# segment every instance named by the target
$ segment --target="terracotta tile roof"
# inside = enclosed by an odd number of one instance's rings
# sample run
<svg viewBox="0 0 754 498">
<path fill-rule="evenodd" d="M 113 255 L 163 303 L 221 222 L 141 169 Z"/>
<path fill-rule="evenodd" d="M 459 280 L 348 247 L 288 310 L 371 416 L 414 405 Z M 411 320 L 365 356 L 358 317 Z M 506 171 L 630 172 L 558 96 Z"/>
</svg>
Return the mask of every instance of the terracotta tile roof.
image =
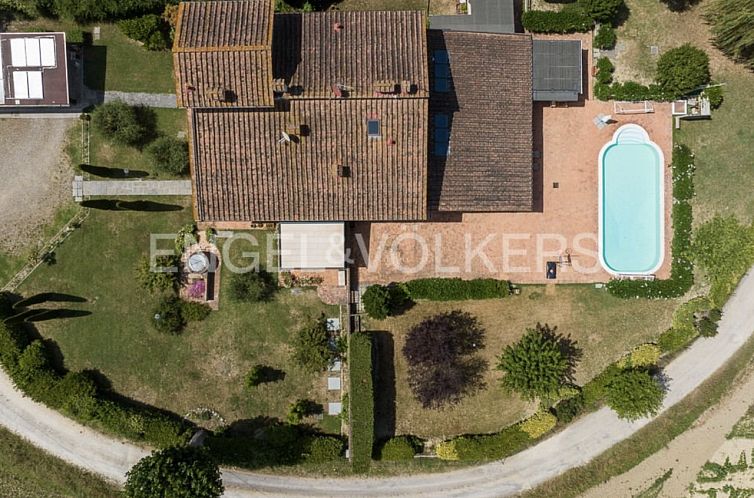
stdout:
<svg viewBox="0 0 754 498">
<path fill-rule="evenodd" d="M 333 97 L 332 84 L 342 84 L 350 97 L 375 96 L 375 83 L 389 81 L 398 84 L 407 80 L 412 86 L 413 96 L 428 96 L 426 17 L 422 11 L 382 12 L 328 11 L 302 14 L 276 14 L 274 18 L 273 43 L 273 73 L 275 78 L 285 79 L 292 91 L 291 97 Z"/>
<path fill-rule="evenodd" d="M 248 50 L 244 51 L 184 52 L 174 53 L 176 72 L 175 77 L 179 107 L 272 107 L 274 103 L 271 75 L 271 58 L 269 50 Z"/>
<path fill-rule="evenodd" d="M 274 3 L 270 0 L 249 0 L 241 1 L 232 0 L 228 1 L 202 1 L 180 2 L 174 45 L 176 51 L 204 49 L 218 49 L 267 48 L 271 42 L 271 29 Z"/>
<path fill-rule="evenodd" d="M 275 111 L 195 109 L 191 111 L 193 150 L 192 179 L 194 187 L 197 220 L 202 221 L 245 221 L 249 222 L 355 220 L 424 220 L 427 215 L 427 99 L 400 99 L 341 99 L 280 101 Z M 378 119 L 380 123 L 380 138 L 368 138 L 367 119 Z M 338 165 L 350 169 L 350 177 L 339 177 Z M 281 142 L 285 130 L 291 132 L 293 142 Z"/>
<path fill-rule="evenodd" d="M 430 98 L 430 118 L 431 125 L 429 209 L 472 212 L 493 211 L 531 211 L 533 207 L 532 143 L 533 139 L 532 114 L 532 41 L 529 35 L 444 32 L 431 30 L 429 34 L 430 68 L 432 84 L 442 77 L 443 68 L 436 69 L 438 59 L 447 51 L 448 91 L 433 91 Z M 437 131 L 438 120 L 447 122 L 449 133 L 449 152 L 446 157 L 437 154 L 437 142 L 442 141 L 442 131 Z"/>
<path fill-rule="evenodd" d="M 270 0 L 247 0 L 242 1 L 184 2 L 180 3 L 173 51 L 178 106 L 185 107 L 273 107 L 273 102 L 271 51 L 273 4 Z"/>
</svg>

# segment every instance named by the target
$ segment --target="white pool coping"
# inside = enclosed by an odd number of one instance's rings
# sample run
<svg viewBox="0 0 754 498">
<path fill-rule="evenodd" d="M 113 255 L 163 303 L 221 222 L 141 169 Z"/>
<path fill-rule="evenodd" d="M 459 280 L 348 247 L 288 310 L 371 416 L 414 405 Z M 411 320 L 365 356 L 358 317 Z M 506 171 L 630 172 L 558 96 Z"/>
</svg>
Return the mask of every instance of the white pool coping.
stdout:
<svg viewBox="0 0 754 498">
<path fill-rule="evenodd" d="M 621 126 L 614 132 L 610 141 L 603 145 L 598 156 L 598 251 L 600 264 L 610 275 L 621 276 L 646 276 L 651 275 L 658 271 L 665 259 L 665 175 L 664 168 L 665 162 L 664 155 L 660 147 L 650 139 L 648 132 L 641 125 L 630 123 Z M 605 154 L 610 147 L 619 143 L 618 137 L 624 132 L 630 130 L 639 132 L 645 143 L 654 148 L 658 155 L 659 165 L 658 169 L 659 181 L 659 215 L 660 221 L 659 230 L 660 244 L 658 262 L 652 269 L 641 272 L 635 272 L 617 271 L 609 266 L 605 260 L 603 239 L 604 225 L 603 177 L 604 173 L 603 162 Z"/>
</svg>

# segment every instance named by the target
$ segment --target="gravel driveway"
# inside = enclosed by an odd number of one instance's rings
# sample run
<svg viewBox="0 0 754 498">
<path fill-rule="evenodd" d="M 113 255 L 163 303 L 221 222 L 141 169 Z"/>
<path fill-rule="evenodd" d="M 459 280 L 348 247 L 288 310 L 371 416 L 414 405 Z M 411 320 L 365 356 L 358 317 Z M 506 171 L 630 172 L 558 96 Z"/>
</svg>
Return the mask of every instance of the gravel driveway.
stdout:
<svg viewBox="0 0 754 498">
<path fill-rule="evenodd" d="M 42 228 L 53 220 L 56 210 L 70 195 L 71 172 L 63 151 L 67 130 L 79 122 L 75 120 L 35 118 L 27 119 L 8 118 L 0 120 L 0 184 L 0 224 L 3 228 L 3 235 L 0 239 L 0 250 L 19 253 L 42 241 Z"/>
</svg>

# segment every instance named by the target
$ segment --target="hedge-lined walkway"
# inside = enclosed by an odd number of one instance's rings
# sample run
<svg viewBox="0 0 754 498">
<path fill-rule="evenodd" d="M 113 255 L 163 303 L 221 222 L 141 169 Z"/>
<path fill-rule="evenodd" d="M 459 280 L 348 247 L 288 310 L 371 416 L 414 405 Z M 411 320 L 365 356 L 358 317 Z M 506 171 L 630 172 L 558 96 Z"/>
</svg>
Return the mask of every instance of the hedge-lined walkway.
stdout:
<svg viewBox="0 0 754 498">
<path fill-rule="evenodd" d="M 443 474 L 382 479 L 310 479 L 256 474 L 249 472 L 225 470 L 223 474 L 228 496 L 284 495 L 289 496 L 438 496 L 459 495 L 478 497 L 511 495 L 540 483 L 569 469 L 585 463 L 618 442 L 626 439 L 648 423 L 649 419 L 632 422 L 622 421 L 607 407 L 582 418 L 569 427 L 543 442 L 505 460 L 504 464 L 497 462 Z M 132 444 L 108 438 L 22 396 L 12 385 L 4 372 L 0 376 L 0 422 L 34 444 L 71 463 L 100 474 L 113 481 L 122 483 L 126 471 L 147 452 Z M 754 271 L 750 271 L 741 282 L 736 292 L 725 306 L 717 337 L 699 340 L 666 367 L 665 372 L 669 378 L 669 390 L 663 406 L 666 410 L 695 389 L 729 359 L 754 332 Z"/>
</svg>

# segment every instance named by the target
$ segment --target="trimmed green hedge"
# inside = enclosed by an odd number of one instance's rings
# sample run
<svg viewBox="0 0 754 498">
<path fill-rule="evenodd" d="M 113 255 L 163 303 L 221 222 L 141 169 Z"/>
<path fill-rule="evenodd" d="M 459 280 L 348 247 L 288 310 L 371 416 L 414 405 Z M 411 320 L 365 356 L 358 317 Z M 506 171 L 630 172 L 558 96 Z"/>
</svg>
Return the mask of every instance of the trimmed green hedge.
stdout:
<svg viewBox="0 0 754 498">
<path fill-rule="evenodd" d="M 522 14 L 522 22 L 523 26 L 527 31 L 535 33 L 562 33 L 587 32 L 591 30 L 594 25 L 594 21 L 583 10 L 574 7 L 570 8 L 567 7 L 560 11 L 541 11 L 533 10 L 527 11 Z"/>
<path fill-rule="evenodd" d="M 640 280 L 614 279 L 607 284 L 608 291 L 613 295 L 623 298 L 634 298 L 638 297 L 652 299 L 681 297 L 693 286 L 693 264 L 691 260 L 692 208 L 689 201 L 693 195 L 693 187 L 694 155 L 686 145 L 677 145 L 673 151 L 673 194 L 674 200 L 672 210 L 673 229 L 671 275 L 670 279 L 649 281 Z"/>
<path fill-rule="evenodd" d="M 421 451 L 421 443 L 417 438 L 410 436 L 396 436 L 384 442 L 379 449 L 378 459 L 385 461 L 408 461 L 413 460 L 415 455 Z"/>
<path fill-rule="evenodd" d="M 508 427 L 497 433 L 493 434 L 460 436 L 438 444 L 437 453 L 440 458 L 446 460 L 479 461 L 496 460 L 504 458 L 521 451 L 531 443 L 531 439 L 517 424 Z"/>
<path fill-rule="evenodd" d="M 371 334 L 358 332 L 351 334 L 349 342 L 349 351 L 348 358 L 350 386 L 349 394 L 350 406 L 349 410 L 350 416 L 351 445 L 350 452 L 353 472 L 362 473 L 368 472 L 371 462 L 374 438 L 374 402 L 372 368 L 372 345 Z"/>
<path fill-rule="evenodd" d="M 123 437 L 161 447 L 187 443 L 194 427 L 179 417 L 151 407 L 127 404 L 109 392 L 99 392 L 93 380 L 84 373 L 78 372 L 61 373 L 56 371 L 49 360 L 51 356 L 46 344 L 37 340 L 32 341 L 27 332 L 21 327 L 12 327 L 0 323 L 0 360 L 3 368 L 19 389 L 31 398 L 86 424 L 94 426 Z"/>
<path fill-rule="evenodd" d="M 423 299 L 437 301 L 470 300 L 503 298 L 510 295 L 510 281 L 487 278 L 483 279 L 463 280 L 459 278 L 426 278 L 413 280 L 403 284 L 411 299 Z"/>
<path fill-rule="evenodd" d="M 617 82 L 610 84 L 598 81 L 594 86 L 594 94 L 597 99 L 605 101 L 610 100 L 633 101 L 653 100 L 654 101 L 670 101 L 676 99 L 677 95 L 664 89 L 658 84 L 643 85 L 639 83 L 631 81 L 627 81 L 623 83 Z"/>
</svg>

